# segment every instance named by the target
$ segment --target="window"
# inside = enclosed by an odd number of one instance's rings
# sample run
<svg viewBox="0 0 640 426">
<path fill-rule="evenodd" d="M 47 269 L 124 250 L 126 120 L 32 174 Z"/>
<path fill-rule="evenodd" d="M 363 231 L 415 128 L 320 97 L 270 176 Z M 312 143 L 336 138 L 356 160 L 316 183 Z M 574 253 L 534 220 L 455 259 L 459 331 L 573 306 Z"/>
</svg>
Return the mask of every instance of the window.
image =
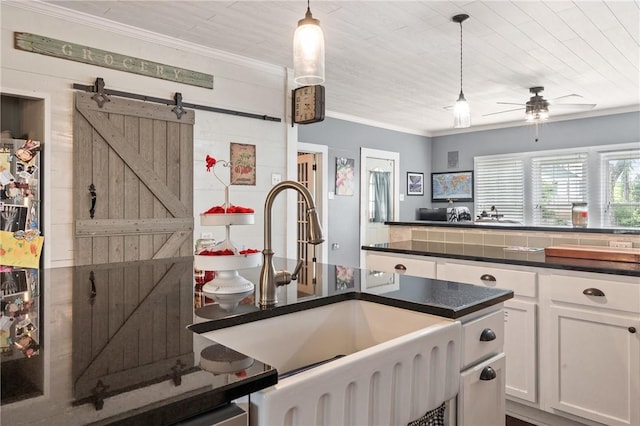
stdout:
<svg viewBox="0 0 640 426">
<path fill-rule="evenodd" d="M 534 225 L 559 226 L 572 225 L 571 211 L 573 202 L 587 202 L 587 153 L 578 153 L 568 155 L 557 155 L 546 157 L 535 157 L 531 160 L 533 200 L 534 207 L 533 216 Z"/>
<path fill-rule="evenodd" d="M 602 176 L 603 208 L 602 214 L 604 226 L 623 227 L 640 227 L 640 150 L 616 151 L 615 152 L 601 153 L 602 165 Z"/>
<path fill-rule="evenodd" d="M 588 226 L 593 227 L 640 228 L 640 151 L 638 142 L 623 144 L 498 155 L 474 157 L 475 191 L 475 209 L 478 216 L 485 210 L 489 216 L 496 213 L 489 210 L 494 205 L 502 219 L 527 225 L 556 226 L 572 226 L 571 211 L 573 203 L 588 203 Z"/>
<path fill-rule="evenodd" d="M 483 211 L 491 215 L 491 206 L 496 206 L 499 215 L 506 219 L 524 223 L 524 160 L 519 156 L 487 156 L 474 158 L 475 178 L 475 205 L 476 215 L 480 215 Z"/>
</svg>

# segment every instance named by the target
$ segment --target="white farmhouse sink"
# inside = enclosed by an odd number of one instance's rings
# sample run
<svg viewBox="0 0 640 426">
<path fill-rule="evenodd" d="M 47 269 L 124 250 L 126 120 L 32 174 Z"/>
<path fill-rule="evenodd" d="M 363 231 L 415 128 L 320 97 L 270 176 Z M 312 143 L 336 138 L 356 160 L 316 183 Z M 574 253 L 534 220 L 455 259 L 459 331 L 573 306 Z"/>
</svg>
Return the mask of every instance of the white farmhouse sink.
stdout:
<svg viewBox="0 0 640 426">
<path fill-rule="evenodd" d="M 405 424 L 456 395 L 458 391 L 459 359 L 461 326 L 459 322 L 431 315 L 360 300 L 350 300 L 205 333 L 205 337 L 272 366 L 281 374 L 343 355 L 343 357 L 284 378 L 280 377 L 278 384 L 251 395 L 251 404 L 257 409 L 251 420 L 260 425 L 369 424 Z"/>
</svg>

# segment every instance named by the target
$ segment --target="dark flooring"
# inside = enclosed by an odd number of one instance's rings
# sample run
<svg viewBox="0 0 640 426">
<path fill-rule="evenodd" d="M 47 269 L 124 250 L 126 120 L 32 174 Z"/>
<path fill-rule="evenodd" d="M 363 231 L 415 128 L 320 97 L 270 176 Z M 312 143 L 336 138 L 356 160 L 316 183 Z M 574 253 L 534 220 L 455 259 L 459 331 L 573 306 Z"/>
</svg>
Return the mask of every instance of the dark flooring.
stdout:
<svg viewBox="0 0 640 426">
<path fill-rule="evenodd" d="M 507 416 L 506 417 L 506 426 L 535 426 L 532 424 L 527 422 L 513 417 Z"/>
</svg>

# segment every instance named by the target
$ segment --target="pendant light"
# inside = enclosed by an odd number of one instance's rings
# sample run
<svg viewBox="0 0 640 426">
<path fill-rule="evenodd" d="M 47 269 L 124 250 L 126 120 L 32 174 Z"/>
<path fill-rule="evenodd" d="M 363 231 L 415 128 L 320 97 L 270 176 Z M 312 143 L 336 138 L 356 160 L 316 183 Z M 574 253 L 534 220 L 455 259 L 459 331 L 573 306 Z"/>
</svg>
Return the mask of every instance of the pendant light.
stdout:
<svg viewBox="0 0 640 426">
<path fill-rule="evenodd" d="M 466 14 L 460 14 L 453 16 L 452 21 L 460 24 L 460 92 L 459 97 L 453 109 L 454 113 L 454 128 L 467 128 L 471 126 L 470 113 L 470 107 L 464 96 L 462 88 L 462 63 L 463 65 L 462 57 L 462 39 L 463 34 L 462 31 L 462 23 L 470 17 Z"/>
<path fill-rule="evenodd" d="M 324 50 L 324 36 L 318 19 L 313 18 L 309 6 L 309 0 L 308 1 L 308 7 L 304 18 L 298 21 L 298 26 L 294 34 L 293 46 L 294 66 L 294 79 L 297 84 L 302 85 L 317 85 L 322 84 L 325 80 L 324 61 L 325 57 Z"/>
</svg>

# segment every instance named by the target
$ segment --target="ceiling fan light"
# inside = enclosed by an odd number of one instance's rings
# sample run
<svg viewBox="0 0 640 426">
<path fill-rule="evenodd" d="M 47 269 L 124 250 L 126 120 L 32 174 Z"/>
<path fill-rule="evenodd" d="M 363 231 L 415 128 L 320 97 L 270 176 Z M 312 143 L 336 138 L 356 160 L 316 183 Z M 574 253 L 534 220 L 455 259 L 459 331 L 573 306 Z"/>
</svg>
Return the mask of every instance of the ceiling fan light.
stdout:
<svg viewBox="0 0 640 426">
<path fill-rule="evenodd" d="M 322 84 L 325 80 L 325 56 L 324 37 L 323 32 L 319 24 L 319 20 L 312 17 L 309 7 L 304 18 L 298 21 L 298 26 L 295 30 L 293 44 L 294 70 L 294 81 L 300 85 L 315 85 Z"/>
<path fill-rule="evenodd" d="M 454 128 L 466 128 L 470 127 L 471 123 L 470 114 L 470 108 L 469 104 L 466 100 L 462 91 L 461 91 L 458 99 L 454 106 L 453 110 L 454 114 Z"/>
</svg>

